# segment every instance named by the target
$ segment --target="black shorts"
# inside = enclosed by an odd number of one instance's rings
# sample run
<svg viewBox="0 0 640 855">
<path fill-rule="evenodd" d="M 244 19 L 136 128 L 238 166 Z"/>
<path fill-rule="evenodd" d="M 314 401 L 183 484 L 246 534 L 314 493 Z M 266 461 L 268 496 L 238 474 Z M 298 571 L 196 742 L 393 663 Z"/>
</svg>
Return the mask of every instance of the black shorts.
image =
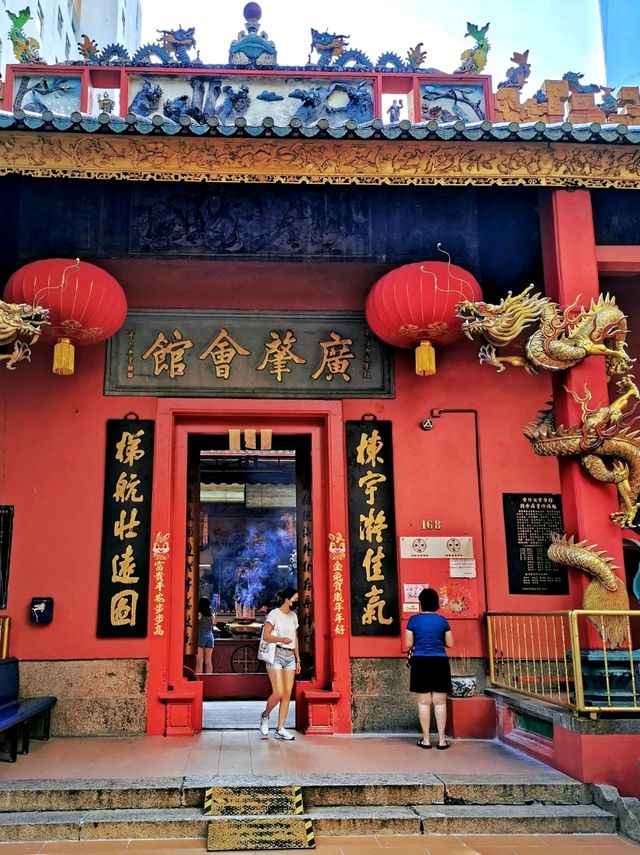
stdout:
<svg viewBox="0 0 640 855">
<path fill-rule="evenodd" d="M 410 680 L 410 691 L 414 693 L 428 693 L 432 692 L 448 694 L 451 692 L 451 676 L 449 660 L 447 656 L 415 656 L 411 656 Z"/>
</svg>

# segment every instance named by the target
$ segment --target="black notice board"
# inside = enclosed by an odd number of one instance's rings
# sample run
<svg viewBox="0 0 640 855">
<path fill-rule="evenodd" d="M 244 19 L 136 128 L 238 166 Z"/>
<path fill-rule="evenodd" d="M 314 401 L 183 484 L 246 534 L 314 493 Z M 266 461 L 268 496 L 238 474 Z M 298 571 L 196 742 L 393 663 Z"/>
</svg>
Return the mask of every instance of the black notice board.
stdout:
<svg viewBox="0 0 640 855">
<path fill-rule="evenodd" d="M 151 498 L 153 463 L 154 422 L 149 420 L 108 420 L 107 427 L 105 484 L 97 633 L 101 638 L 145 637 L 147 633 Z"/>
<path fill-rule="evenodd" d="M 12 531 L 14 511 L 14 506 L 5 505 L 0 507 L 0 609 L 5 609 L 7 606 L 8 584 L 10 561 L 10 555 L 12 539 Z"/>
<path fill-rule="evenodd" d="M 350 560 L 351 628 L 352 635 L 370 635 L 397 636 L 400 630 L 394 504 L 391 421 L 362 420 L 346 422 Z"/>
<path fill-rule="evenodd" d="M 568 574 L 566 567 L 552 562 L 546 553 L 551 543 L 551 532 L 562 534 L 564 530 L 563 524 L 561 498 L 560 494 L 516 493 L 503 494 L 503 500 L 508 568 L 509 594 L 563 595 L 569 593 Z"/>
</svg>

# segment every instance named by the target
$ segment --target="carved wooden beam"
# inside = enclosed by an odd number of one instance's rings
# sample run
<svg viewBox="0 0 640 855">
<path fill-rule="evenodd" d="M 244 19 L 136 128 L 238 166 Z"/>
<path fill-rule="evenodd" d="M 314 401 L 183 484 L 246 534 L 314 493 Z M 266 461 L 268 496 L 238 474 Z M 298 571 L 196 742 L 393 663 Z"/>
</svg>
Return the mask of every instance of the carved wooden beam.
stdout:
<svg viewBox="0 0 640 855">
<path fill-rule="evenodd" d="M 98 178 L 104 179 L 257 183 L 318 184 L 470 185 L 531 186 L 640 189 L 640 149 L 632 146 L 560 143 L 428 142 L 401 141 L 238 139 L 97 135 L 50 132 L 0 132 L 0 175 L 19 174 L 41 177 Z"/>
</svg>

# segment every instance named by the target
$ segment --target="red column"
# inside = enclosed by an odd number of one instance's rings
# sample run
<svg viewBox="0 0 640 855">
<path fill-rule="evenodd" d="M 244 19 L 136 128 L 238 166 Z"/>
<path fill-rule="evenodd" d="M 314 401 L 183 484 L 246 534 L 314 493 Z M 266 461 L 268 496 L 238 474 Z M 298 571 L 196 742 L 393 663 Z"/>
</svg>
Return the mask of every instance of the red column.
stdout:
<svg viewBox="0 0 640 855">
<path fill-rule="evenodd" d="M 579 297 L 581 305 L 588 306 L 592 298 L 597 299 L 600 294 L 590 192 L 586 190 L 553 190 L 541 192 L 541 226 L 545 287 L 545 294 L 564 308 Z M 560 457 L 559 461 L 564 520 L 567 533 L 605 550 L 619 567 L 623 567 L 621 529 L 612 522 L 609 515 L 618 509 L 617 492 L 615 487 L 597 482 L 586 473 L 577 457 Z M 609 404 L 609 390 L 604 357 L 591 356 L 569 371 L 554 375 L 554 406 L 557 425 L 567 426 L 581 423 L 581 409 L 564 387 L 583 395 L 585 382 L 592 394 L 591 407 Z M 580 591 L 584 589 L 589 577 L 585 575 Z"/>
</svg>

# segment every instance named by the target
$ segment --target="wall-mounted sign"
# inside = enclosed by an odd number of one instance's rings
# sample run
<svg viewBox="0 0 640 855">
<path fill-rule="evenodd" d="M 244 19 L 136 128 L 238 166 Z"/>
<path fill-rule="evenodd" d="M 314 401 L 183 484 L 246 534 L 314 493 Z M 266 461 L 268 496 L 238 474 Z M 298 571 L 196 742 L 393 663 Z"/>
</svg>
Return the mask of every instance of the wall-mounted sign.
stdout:
<svg viewBox="0 0 640 855">
<path fill-rule="evenodd" d="M 415 558 L 424 559 L 431 558 L 470 559 L 474 557 L 472 536 L 447 536 L 445 537 L 400 537 L 400 554 L 402 558 Z"/>
<path fill-rule="evenodd" d="M 395 534 L 391 425 L 390 421 L 346 421 L 351 591 L 351 630 L 353 635 L 399 635 L 399 613 Z"/>
<path fill-rule="evenodd" d="M 552 562 L 547 554 L 552 532 L 563 533 L 561 498 L 559 494 L 529 494 L 503 494 L 503 501 L 508 569 L 509 590 L 510 594 L 533 594 L 560 595 L 569 593 L 567 568 Z"/>
<path fill-rule="evenodd" d="M 105 393 L 115 395 L 135 395 L 203 397 L 287 397 L 310 398 L 388 397 L 393 394 L 392 371 L 390 349 L 372 334 L 361 312 L 285 312 L 178 310 L 131 310 L 121 330 L 108 341 Z"/>
<path fill-rule="evenodd" d="M 146 636 L 148 603 L 151 497 L 153 461 L 153 421 L 129 420 L 108 420 L 107 426 L 105 484 L 97 636 L 105 638 Z"/>
<path fill-rule="evenodd" d="M 476 563 L 475 559 L 470 559 L 462 558 L 460 559 L 450 559 L 449 564 L 450 570 L 449 574 L 451 578 L 476 578 L 477 574 Z"/>
</svg>

